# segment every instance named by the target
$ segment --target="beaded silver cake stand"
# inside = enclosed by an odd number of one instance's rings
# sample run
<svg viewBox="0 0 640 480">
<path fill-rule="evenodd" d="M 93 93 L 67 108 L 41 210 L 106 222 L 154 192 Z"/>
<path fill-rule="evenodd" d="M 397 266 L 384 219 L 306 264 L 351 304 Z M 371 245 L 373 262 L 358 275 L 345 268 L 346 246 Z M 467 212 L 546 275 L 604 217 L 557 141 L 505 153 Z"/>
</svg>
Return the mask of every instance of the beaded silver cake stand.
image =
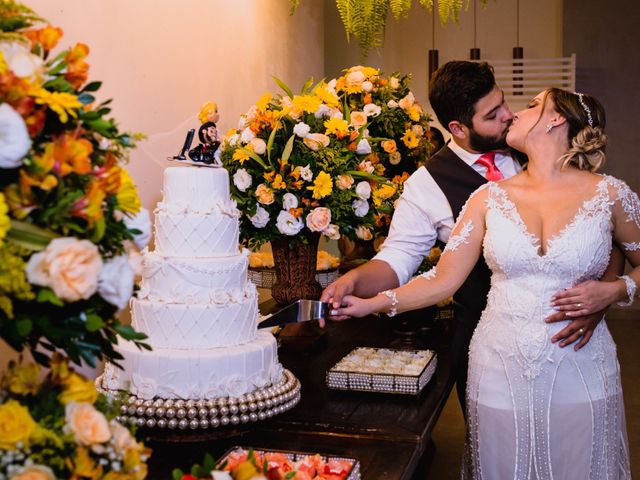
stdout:
<svg viewBox="0 0 640 480">
<path fill-rule="evenodd" d="M 299 380 L 288 370 L 284 369 L 282 381 L 278 384 L 265 387 L 239 397 L 223 397 L 205 400 L 164 399 L 160 398 L 145 400 L 131 394 L 121 407 L 120 414 L 116 419 L 122 423 L 128 423 L 153 432 L 155 437 L 159 437 L 162 430 L 172 430 L 168 434 L 182 431 L 201 434 L 226 427 L 236 427 L 268 419 L 291 409 L 299 402 L 301 386 Z M 121 392 L 108 390 L 102 388 L 102 375 L 95 380 L 97 391 L 106 394 L 116 394 Z"/>
</svg>

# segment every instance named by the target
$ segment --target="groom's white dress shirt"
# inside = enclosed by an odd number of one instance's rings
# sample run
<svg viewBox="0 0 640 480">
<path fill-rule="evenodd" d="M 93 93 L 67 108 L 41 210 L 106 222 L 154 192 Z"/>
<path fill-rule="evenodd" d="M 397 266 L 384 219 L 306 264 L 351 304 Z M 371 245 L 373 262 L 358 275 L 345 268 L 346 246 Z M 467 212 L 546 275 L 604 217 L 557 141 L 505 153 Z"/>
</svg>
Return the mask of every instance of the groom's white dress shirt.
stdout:
<svg viewBox="0 0 640 480">
<path fill-rule="evenodd" d="M 394 213 L 389 233 L 379 252 L 373 259 L 387 262 L 395 272 L 401 285 L 407 282 L 413 275 L 437 240 L 446 242 L 455 223 L 451 207 L 443 192 L 425 167 L 421 167 L 404 183 L 404 189 Z M 487 171 L 486 167 L 475 163 L 481 155 L 468 152 L 460 147 L 452 140 L 447 146 L 461 159 L 484 177 Z M 509 156 L 497 152 L 494 163 L 506 179 L 521 171 L 519 164 Z"/>
</svg>

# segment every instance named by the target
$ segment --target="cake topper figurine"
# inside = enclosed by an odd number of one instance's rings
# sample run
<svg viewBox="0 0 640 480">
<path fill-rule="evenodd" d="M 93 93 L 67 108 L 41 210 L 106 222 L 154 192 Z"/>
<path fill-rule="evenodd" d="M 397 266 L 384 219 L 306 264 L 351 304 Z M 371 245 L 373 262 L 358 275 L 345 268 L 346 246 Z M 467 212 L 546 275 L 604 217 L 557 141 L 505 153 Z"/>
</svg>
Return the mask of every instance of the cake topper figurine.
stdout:
<svg viewBox="0 0 640 480">
<path fill-rule="evenodd" d="M 202 105 L 198 118 L 202 124 L 198 130 L 198 138 L 201 143 L 191 150 L 195 129 L 189 130 L 182 148 L 179 154 L 168 159 L 172 160 L 187 161 L 188 163 L 203 164 L 210 166 L 222 166 L 218 156 L 216 158 L 216 152 L 221 143 L 218 134 L 216 123 L 219 119 L 217 104 L 213 102 L 208 102 Z M 187 151 L 190 161 L 187 160 Z"/>
</svg>

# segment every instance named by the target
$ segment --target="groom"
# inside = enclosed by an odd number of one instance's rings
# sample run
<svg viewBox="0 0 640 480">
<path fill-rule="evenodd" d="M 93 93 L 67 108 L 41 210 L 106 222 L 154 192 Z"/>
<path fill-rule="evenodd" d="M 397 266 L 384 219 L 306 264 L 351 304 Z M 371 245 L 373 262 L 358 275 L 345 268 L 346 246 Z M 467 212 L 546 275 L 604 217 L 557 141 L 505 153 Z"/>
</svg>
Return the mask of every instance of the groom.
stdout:
<svg viewBox="0 0 640 480">
<path fill-rule="evenodd" d="M 508 154 L 505 140 L 513 115 L 505 103 L 503 93 L 495 82 L 492 67 L 487 64 L 465 61 L 452 61 L 445 64 L 434 73 L 430 83 L 429 100 L 440 122 L 452 135 L 451 142 L 437 153 L 405 182 L 403 192 L 395 210 L 389 234 L 380 251 L 370 262 L 348 272 L 327 287 L 321 297 L 321 301 L 331 301 L 337 309 L 345 295 L 352 294 L 363 297 L 371 297 L 382 291 L 397 287 L 409 281 L 436 241 L 446 242 L 463 205 L 476 189 L 489 180 L 495 181 L 513 176 L 521 170 L 520 165 Z M 485 307 L 490 284 L 490 272 L 482 257 L 462 286 L 454 295 L 456 326 L 451 348 L 451 353 L 459 400 L 464 409 L 469 345 L 472 334 Z M 556 335 L 556 339 L 565 345 L 579 339 L 585 344 L 602 316 L 596 315 L 577 318 Z M 565 314 L 560 312 L 554 316 L 553 321 L 567 320 Z M 333 317 L 338 320 L 345 317 Z"/>
</svg>

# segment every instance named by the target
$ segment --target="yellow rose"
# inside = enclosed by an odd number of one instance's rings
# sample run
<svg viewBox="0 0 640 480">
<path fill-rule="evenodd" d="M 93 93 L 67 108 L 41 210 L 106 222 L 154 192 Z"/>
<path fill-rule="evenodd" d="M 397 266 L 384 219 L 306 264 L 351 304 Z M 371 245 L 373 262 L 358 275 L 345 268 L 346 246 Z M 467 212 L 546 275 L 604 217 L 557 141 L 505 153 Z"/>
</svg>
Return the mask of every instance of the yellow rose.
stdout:
<svg viewBox="0 0 640 480">
<path fill-rule="evenodd" d="M 62 381 L 66 379 L 71 373 L 68 363 L 68 359 L 56 351 L 52 356 L 50 360 L 50 367 L 52 375 L 54 381 Z"/>
<path fill-rule="evenodd" d="M 55 480 L 55 475 L 49 467 L 41 465 L 30 465 L 21 468 L 15 473 L 9 477 L 9 480 Z"/>
<path fill-rule="evenodd" d="M 135 449 L 130 448 L 126 450 L 123 461 L 124 470 L 131 473 L 130 474 L 129 478 L 133 480 L 143 480 L 147 475 L 147 466 L 143 461 L 143 454 L 146 458 L 152 452 L 148 449 L 137 448 Z"/>
<path fill-rule="evenodd" d="M 260 203 L 266 205 L 271 205 L 274 201 L 274 194 L 273 190 L 268 187 L 264 183 L 259 185 L 256 189 L 256 197 Z"/>
<path fill-rule="evenodd" d="M 111 433 L 108 422 L 102 413 L 95 409 L 91 404 L 85 403 L 77 403 L 73 401 L 66 405 L 65 412 L 65 431 L 73 434 L 77 444 L 88 446 L 108 441 L 111 437 Z"/>
<path fill-rule="evenodd" d="M 80 447 L 76 451 L 73 460 L 73 469 L 72 471 L 75 476 L 74 478 L 87 478 L 92 479 L 101 478 L 103 471 L 102 467 L 90 456 L 88 448 Z"/>
<path fill-rule="evenodd" d="M 65 405 L 72 401 L 93 404 L 98 397 L 98 393 L 92 381 L 83 377 L 76 373 L 71 373 L 63 382 L 63 390 L 59 395 L 59 401 Z"/>
<path fill-rule="evenodd" d="M 19 366 L 15 362 L 11 362 L 9 366 L 9 370 L 6 377 L 9 391 L 18 395 L 35 395 L 37 392 L 40 384 L 39 377 L 40 368 L 34 363 L 23 366 Z"/>
<path fill-rule="evenodd" d="M 27 409 L 15 400 L 10 400 L 0 406 L 0 449 L 7 450 L 12 450 L 16 448 L 16 444 L 20 443 L 27 444 L 30 438 L 38 426 Z"/>
</svg>

